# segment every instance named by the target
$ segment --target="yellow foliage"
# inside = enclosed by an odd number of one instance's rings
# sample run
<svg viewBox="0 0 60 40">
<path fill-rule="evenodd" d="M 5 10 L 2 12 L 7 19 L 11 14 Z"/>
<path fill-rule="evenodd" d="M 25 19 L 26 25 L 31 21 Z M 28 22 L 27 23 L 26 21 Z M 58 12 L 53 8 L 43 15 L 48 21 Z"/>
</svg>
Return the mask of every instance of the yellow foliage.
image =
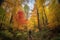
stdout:
<svg viewBox="0 0 60 40">
<path fill-rule="evenodd" d="M 47 19 L 48 23 L 48 24 L 50 27 L 54 27 L 60 23 L 60 17 L 57 15 L 60 15 L 59 13 L 60 13 L 60 12 L 59 12 L 60 8 L 59 4 L 56 3 L 56 0 L 51 0 L 51 3 L 49 5 L 45 6 L 43 5 L 44 1 L 45 0 L 36 0 L 36 4 L 38 11 L 38 12 L 40 16 L 40 22 L 42 26 L 43 24 L 41 23 L 43 23 L 42 19 L 43 20 L 42 18 L 44 14 L 43 13 L 45 9 L 45 14 L 46 14 L 48 21 Z M 43 6 L 44 6 L 44 7 L 43 8 Z M 58 23 L 58 21 L 59 21 L 59 22 Z"/>
</svg>

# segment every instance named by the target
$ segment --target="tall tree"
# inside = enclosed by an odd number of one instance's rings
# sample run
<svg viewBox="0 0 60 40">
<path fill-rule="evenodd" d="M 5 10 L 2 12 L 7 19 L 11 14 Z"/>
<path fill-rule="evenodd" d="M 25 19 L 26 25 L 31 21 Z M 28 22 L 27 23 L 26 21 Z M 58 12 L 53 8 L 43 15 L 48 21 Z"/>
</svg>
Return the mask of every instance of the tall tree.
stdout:
<svg viewBox="0 0 60 40">
<path fill-rule="evenodd" d="M 39 13 L 41 18 L 40 19 L 44 20 L 42 21 L 43 25 L 46 25 L 48 21 L 47 18 L 45 11 L 45 5 L 44 5 L 46 0 L 40 0 L 38 1 L 36 0 L 36 3 L 38 10 Z"/>
</svg>

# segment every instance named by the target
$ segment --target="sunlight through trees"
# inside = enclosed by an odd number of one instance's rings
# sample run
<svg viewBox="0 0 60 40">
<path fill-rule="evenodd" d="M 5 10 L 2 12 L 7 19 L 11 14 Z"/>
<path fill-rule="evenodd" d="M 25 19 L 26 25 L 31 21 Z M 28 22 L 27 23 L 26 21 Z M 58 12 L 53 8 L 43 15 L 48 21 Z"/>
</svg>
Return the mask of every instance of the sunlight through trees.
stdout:
<svg viewBox="0 0 60 40">
<path fill-rule="evenodd" d="M 0 40 L 60 40 L 60 0 L 1 0 L 0 3 Z"/>
</svg>

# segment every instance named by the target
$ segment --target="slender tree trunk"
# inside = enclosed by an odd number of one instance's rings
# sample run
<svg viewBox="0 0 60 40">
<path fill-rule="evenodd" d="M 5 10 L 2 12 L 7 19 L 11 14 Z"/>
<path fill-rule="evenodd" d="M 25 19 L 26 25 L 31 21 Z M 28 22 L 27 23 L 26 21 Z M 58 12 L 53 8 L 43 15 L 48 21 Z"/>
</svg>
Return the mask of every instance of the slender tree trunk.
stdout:
<svg viewBox="0 0 60 40">
<path fill-rule="evenodd" d="M 42 6 L 43 8 L 43 17 L 44 21 L 43 19 L 44 23 L 44 27 L 46 25 L 48 25 L 48 21 L 45 11 L 44 6 Z"/>
<path fill-rule="evenodd" d="M 37 15 L 38 25 L 38 29 L 41 30 L 40 23 L 39 15 L 38 10 L 37 8 Z"/>
<path fill-rule="evenodd" d="M 11 15 L 10 23 L 12 23 L 13 17 L 13 15 Z"/>
<path fill-rule="evenodd" d="M 38 24 L 38 28 L 40 32 L 40 40 L 42 40 L 42 36 L 41 38 L 42 34 L 41 31 L 42 33 L 42 29 L 40 25 L 40 22 L 38 10 L 37 8 L 37 16 Z"/>
</svg>

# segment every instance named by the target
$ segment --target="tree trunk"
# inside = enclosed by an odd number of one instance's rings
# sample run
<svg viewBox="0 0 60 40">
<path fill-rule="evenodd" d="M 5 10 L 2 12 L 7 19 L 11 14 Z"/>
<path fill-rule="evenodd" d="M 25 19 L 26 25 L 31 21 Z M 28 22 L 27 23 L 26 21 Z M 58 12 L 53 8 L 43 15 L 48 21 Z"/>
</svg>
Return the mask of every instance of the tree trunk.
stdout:
<svg viewBox="0 0 60 40">
<path fill-rule="evenodd" d="M 37 8 L 37 15 L 38 25 L 38 29 L 41 30 L 40 23 L 39 15 L 38 10 Z"/>
<path fill-rule="evenodd" d="M 44 21 L 44 26 L 47 25 L 48 25 L 48 21 L 45 11 L 44 6 L 42 6 L 43 8 L 43 13 L 44 17 L 43 15 Z"/>
</svg>

